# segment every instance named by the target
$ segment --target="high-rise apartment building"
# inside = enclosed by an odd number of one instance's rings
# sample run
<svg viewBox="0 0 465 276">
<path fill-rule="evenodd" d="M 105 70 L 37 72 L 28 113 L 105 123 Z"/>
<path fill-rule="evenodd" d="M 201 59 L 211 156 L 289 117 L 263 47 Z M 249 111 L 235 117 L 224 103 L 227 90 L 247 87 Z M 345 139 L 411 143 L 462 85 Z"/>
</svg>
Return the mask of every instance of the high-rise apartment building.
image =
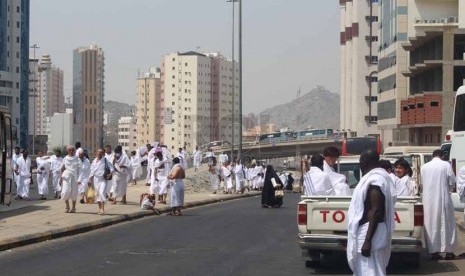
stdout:
<svg viewBox="0 0 465 276">
<path fill-rule="evenodd" d="M 29 115 L 29 133 L 32 135 L 45 135 L 47 131 L 47 126 L 51 116 L 56 113 L 64 113 L 64 107 L 63 75 L 63 71 L 52 64 L 50 55 L 43 55 L 40 61 L 37 59 L 30 59 L 29 66 L 29 84 L 30 88 Z M 37 91 L 34 96 L 33 90 L 36 89 Z"/>
<path fill-rule="evenodd" d="M 349 136 L 362 136 L 374 134 L 378 134 L 377 123 L 378 118 L 377 111 L 377 70 L 378 58 L 377 54 L 378 44 L 378 1 L 370 0 L 340 0 L 340 6 L 341 26 L 340 30 L 341 70 L 341 101 L 340 124 L 341 131 L 347 132 Z"/>
<path fill-rule="evenodd" d="M 382 0 L 379 5 L 379 19 L 380 23 L 379 34 L 378 63 L 378 125 L 381 135 L 381 139 L 385 146 L 390 143 L 397 146 L 404 145 L 409 145 L 408 136 L 408 129 L 401 128 L 400 111 L 401 101 L 406 98 L 408 93 L 407 78 L 401 73 L 407 69 L 407 53 L 403 48 L 401 44 L 407 41 L 408 37 L 407 31 L 408 5 L 408 0 Z"/>
<path fill-rule="evenodd" d="M 161 115 L 160 140 L 172 150 L 185 146 L 189 151 L 198 146 L 214 140 L 232 140 L 233 94 L 235 98 L 234 112 L 239 119 L 238 82 L 235 83 L 235 88 L 233 93 L 233 80 L 232 63 L 219 54 L 203 54 L 191 51 L 184 53 L 173 53 L 165 56 L 162 61 L 161 88 L 162 86 L 160 105 Z M 238 141 L 239 134 L 239 128 L 235 128 L 235 141 Z"/>
<path fill-rule="evenodd" d="M 400 118 L 400 127 L 408 132 L 409 143 L 413 145 L 439 145 L 445 136 L 448 130 L 452 128 L 452 121 L 455 92 L 465 81 L 465 1 L 459 0 L 442 1 L 438 0 L 423 1 L 417 0 L 408 0 L 408 41 L 401 44 L 408 53 L 408 70 L 404 71 L 404 76 L 408 77 L 408 97 L 401 101 L 401 107 L 397 110 L 401 113 Z"/>
<path fill-rule="evenodd" d="M 28 129 L 29 75 L 29 0 L 2 0 L 0 3 L 0 105 L 7 106 L 11 112 L 14 127 L 15 135 L 18 139 L 17 143 L 24 148 L 28 146 Z"/>
<path fill-rule="evenodd" d="M 149 73 L 142 74 L 137 80 L 136 89 L 136 110 L 137 138 L 136 143 L 140 146 L 156 141 L 160 141 L 161 136 L 160 133 L 161 123 L 162 125 L 161 116 L 161 87 L 160 70 L 157 68 L 151 68 Z"/>
<path fill-rule="evenodd" d="M 125 151 L 129 152 L 138 148 L 137 140 L 138 138 L 137 133 L 137 129 L 136 120 L 135 118 L 131 116 L 126 116 L 128 117 L 121 117 L 118 121 L 118 144 L 122 146 Z M 139 145 L 142 146 L 143 144 Z"/>
<path fill-rule="evenodd" d="M 86 148 L 91 152 L 95 152 L 99 147 L 103 147 L 103 141 L 104 135 L 103 131 L 104 93 L 104 86 L 105 82 L 104 77 L 104 50 L 93 43 L 90 47 L 81 47 L 73 51 L 73 106 L 74 136 L 76 141 L 80 141 L 85 149 Z"/>
<path fill-rule="evenodd" d="M 50 130 L 56 130 L 48 132 L 48 152 L 52 151 L 57 148 L 64 149 L 62 148 L 69 145 L 74 144 L 73 129 L 73 118 L 72 109 L 66 109 L 66 113 L 56 113 L 52 115 L 49 119 Z"/>
</svg>

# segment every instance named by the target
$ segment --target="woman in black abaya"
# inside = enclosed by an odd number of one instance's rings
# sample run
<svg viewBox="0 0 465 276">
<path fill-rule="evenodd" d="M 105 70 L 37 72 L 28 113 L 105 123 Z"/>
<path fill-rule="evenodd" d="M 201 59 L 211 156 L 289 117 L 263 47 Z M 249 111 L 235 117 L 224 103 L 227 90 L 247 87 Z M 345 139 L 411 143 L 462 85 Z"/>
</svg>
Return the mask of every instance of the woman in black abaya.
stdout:
<svg viewBox="0 0 465 276">
<path fill-rule="evenodd" d="M 275 193 L 276 189 L 282 189 L 283 185 L 279 177 L 274 170 L 273 166 L 269 165 L 266 168 L 263 191 L 262 192 L 262 207 L 265 208 L 271 207 L 275 208 L 279 208 L 283 203 L 283 198 L 281 197 L 277 198 L 275 197 Z M 278 185 L 275 189 L 272 183 L 272 179 L 273 177 Z"/>
</svg>

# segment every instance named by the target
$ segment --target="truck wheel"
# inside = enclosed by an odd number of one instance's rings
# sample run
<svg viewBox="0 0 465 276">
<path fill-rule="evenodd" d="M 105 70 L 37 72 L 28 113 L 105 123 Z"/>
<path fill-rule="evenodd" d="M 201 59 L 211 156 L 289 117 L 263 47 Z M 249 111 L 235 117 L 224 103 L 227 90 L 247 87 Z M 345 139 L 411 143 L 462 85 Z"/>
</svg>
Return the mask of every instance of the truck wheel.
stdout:
<svg viewBox="0 0 465 276">
<path fill-rule="evenodd" d="M 306 267 L 309 268 L 316 268 L 320 267 L 321 263 L 320 261 L 306 261 L 305 264 Z"/>
<path fill-rule="evenodd" d="M 414 268 L 418 268 L 420 265 L 420 253 L 409 253 L 401 256 L 403 260 L 404 263 L 408 266 Z"/>
</svg>

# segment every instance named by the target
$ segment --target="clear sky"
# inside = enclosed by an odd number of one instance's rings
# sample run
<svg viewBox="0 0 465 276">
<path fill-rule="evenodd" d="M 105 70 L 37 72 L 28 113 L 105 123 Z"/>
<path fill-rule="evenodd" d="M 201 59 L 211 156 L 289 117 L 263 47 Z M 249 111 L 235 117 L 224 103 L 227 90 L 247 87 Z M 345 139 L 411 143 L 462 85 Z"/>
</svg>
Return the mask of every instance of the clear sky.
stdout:
<svg viewBox="0 0 465 276">
<path fill-rule="evenodd" d="M 72 95 L 72 50 L 80 46 L 87 46 L 94 42 L 104 49 L 106 61 L 106 100 L 110 99 L 135 105 L 135 86 L 138 70 L 145 72 L 151 66 L 160 66 L 161 56 L 172 52 L 194 50 L 198 47 L 200 52 L 220 52 L 227 57 L 231 57 L 231 40 L 232 6 L 224 0 L 65 0 L 31 0 L 31 18 L 30 39 L 31 45 L 38 43 L 37 56 L 49 53 L 52 57 L 52 62 L 65 71 L 65 95 Z M 268 107 L 295 99 L 299 88 L 306 93 L 317 85 L 322 85 L 334 92 L 339 92 L 339 2 L 334 0 L 243 0 L 243 111 L 257 113 Z"/>
</svg>

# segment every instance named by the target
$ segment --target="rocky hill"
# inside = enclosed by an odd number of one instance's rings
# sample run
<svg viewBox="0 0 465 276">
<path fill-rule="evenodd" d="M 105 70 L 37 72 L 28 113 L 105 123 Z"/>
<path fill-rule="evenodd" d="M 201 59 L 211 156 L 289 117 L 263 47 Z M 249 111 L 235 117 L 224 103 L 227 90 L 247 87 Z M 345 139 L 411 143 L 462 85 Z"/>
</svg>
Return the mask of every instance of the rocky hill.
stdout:
<svg viewBox="0 0 465 276">
<path fill-rule="evenodd" d="M 329 91 L 322 86 L 318 86 L 307 93 L 288 103 L 271 107 L 259 113 L 258 118 L 262 118 L 261 125 L 268 122 L 276 125 L 277 129 L 288 128 L 292 130 L 310 128 L 308 127 L 319 128 L 327 128 L 338 129 L 340 121 L 340 95 Z M 299 115 L 299 124 L 297 119 Z"/>
<path fill-rule="evenodd" d="M 108 121 L 109 125 L 117 125 L 118 121 L 121 117 L 127 116 L 131 116 L 135 111 L 135 105 L 131 105 L 124 103 L 113 101 L 109 100 L 111 101 L 105 101 L 104 104 L 104 111 L 108 113 Z"/>
</svg>

